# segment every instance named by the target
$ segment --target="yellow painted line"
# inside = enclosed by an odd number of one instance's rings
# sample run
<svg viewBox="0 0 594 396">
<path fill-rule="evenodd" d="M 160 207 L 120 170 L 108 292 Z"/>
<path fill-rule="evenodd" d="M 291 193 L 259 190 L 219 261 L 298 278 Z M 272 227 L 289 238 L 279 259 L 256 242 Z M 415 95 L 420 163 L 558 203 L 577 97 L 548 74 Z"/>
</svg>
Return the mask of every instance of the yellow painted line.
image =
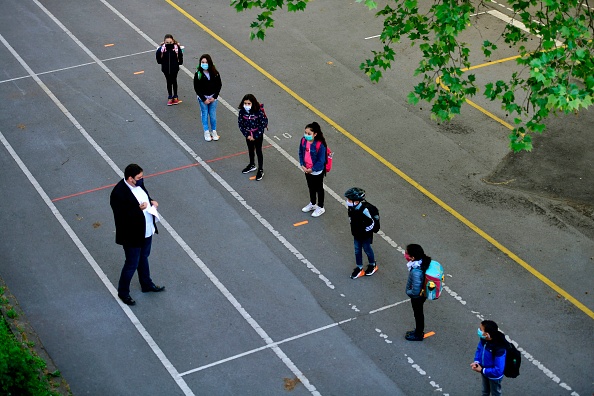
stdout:
<svg viewBox="0 0 594 396">
<path fill-rule="evenodd" d="M 594 320 L 594 312 L 519 257 L 463 216 L 418 183 L 364 143 L 358 139 L 312 105 L 242 53 L 200 22 L 187 12 L 171 0 L 164 0 L 187 18 L 198 26 L 228 49 L 265 76 L 306 107 L 348 138 L 362 149 L 414 187 L 430 199 L 465 225 L 508 256 L 517 263 L 560 295 L 569 301 Z"/>
<path fill-rule="evenodd" d="M 308 223 L 307 219 L 306 221 L 299 222 L 297 223 L 292 224 L 296 227 L 303 225 L 308 224 Z"/>
<path fill-rule="evenodd" d="M 423 338 L 427 338 L 436 334 L 435 333 L 434 331 L 430 331 L 432 332 L 425 333 Z"/>
</svg>

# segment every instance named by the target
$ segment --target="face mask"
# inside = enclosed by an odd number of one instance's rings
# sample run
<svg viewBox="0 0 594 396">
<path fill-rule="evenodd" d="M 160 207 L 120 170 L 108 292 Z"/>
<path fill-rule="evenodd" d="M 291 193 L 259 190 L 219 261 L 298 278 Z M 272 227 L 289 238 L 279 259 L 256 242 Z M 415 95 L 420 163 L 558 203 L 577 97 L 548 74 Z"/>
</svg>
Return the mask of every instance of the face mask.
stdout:
<svg viewBox="0 0 594 396">
<path fill-rule="evenodd" d="M 137 187 L 142 187 L 144 186 L 143 182 L 143 178 L 140 179 L 135 181 L 136 188 Z"/>
<path fill-rule="evenodd" d="M 408 262 L 412 261 L 412 259 L 410 255 L 406 252 L 405 251 L 404 257 Z"/>
<path fill-rule="evenodd" d="M 314 137 L 311 135 L 304 134 L 304 138 L 308 141 L 313 141 Z"/>
<path fill-rule="evenodd" d="M 351 202 L 347 200 L 346 203 L 348 207 L 352 207 L 354 206 L 354 202 Z"/>
<path fill-rule="evenodd" d="M 246 111 L 249 112 L 251 110 L 251 106 L 245 105 L 243 106 Z"/>
<path fill-rule="evenodd" d="M 173 43 L 169 44 L 170 43 L 166 43 L 165 46 L 167 49 L 173 49 L 174 45 Z"/>
<path fill-rule="evenodd" d="M 480 328 L 478 328 L 477 331 L 478 336 L 482 339 L 485 339 L 485 336 L 483 330 L 482 332 Z"/>
<path fill-rule="evenodd" d="M 204 70 L 208 70 L 208 63 L 201 63 L 201 68 Z"/>
</svg>

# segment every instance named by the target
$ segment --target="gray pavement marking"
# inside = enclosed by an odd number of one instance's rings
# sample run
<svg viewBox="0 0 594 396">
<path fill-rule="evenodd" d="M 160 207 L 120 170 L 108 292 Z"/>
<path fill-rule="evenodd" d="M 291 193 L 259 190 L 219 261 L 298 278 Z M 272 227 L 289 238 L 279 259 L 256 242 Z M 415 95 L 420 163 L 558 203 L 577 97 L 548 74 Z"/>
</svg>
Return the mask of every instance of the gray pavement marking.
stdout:
<svg viewBox="0 0 594 396">
<path fill-rule="evenodd" d="M 243 198 L 203 160 L 136 95 L 91 51 L 48 10 L 37 0 L 32 1 L 51 19 L 86 53 L 167 132 L 176 141 L 210 174 L 224 187 L 267 228 L 297 257 L 305 257 L 279 233 L 255 209 L 251 208 Z M 255 320 L 249 314 L 238 301 L 199 258 L 196 254 L 163 217 L 161 217 L 161 223 L 174 239 L 242 316 L 266 343 L 270 345 L 274 342 Z M 270 348 L 313 395 L 320 395 L 316 388 L 279 347 L 274 346 Z M 85 132 L 87 139 L 119 176 L 123 177 L 122 172 L 90 136 Z M 68 116 L 81 133 L 85 130 L 72 115 Z M 55 101 L 66 115 L 68 111 L 56 98 Z M 38 83 L 43 84 L 38 77 L 34 77 Z M 46 86 L 46 93 L 53 95 Z M 3 43 L 9 47 L 8 43 L 2 38 Z M 319 276 L 329 282 L 321 273 Z M 27 64 L 20 58 L 21 64 Z M 19 56 L 12 49 L 13 54 Z M 28 65 L 26 69 L 31 70 Z"/>
<path fill-rule="evenodd" d="M 320 277 L 330 288 L 334 289 L 334 285 L 310 262 L 300 253 L 282 236 L 275 230 L 269 222 L 259 215 L 259 213 L 249 206 L 245 200 L 237 193 L 219 176 L 204 162 L 205 169 L 230 192 L 245 207 L 286 247 L 301 261 L 306 264 L 309 269 Z M 203 162 L 174 132 L 153 113 L 150 109 L 146 111 L 191 155 L 202 164 Z M 122 19 L 122 20 L 143 37 L 151 44 L 158 45 L 153 40 L 106 1 L 102 0 L 100 1 Z M 559 384 L 559 378 L 539 362 L 535 360 L 535 364 L 544 374 L 563 388 L 571 391 L 571 387 L 564 383 Z M 287 159 L 298 168 L 300 167 L 299 163 L 289 154 L 269 137 L 265 135 L 266 141 L 274 147 Z M 384 239 L 389 244 L 403 254 L 405 250 L 400 246 L 391 238 L 382 231 L 377 234 Z M 344 199 L 331 189 L 324 184 L 324 189 L 334 198 L 344 206 L 346 206 Z M 237 116 L 239 112 L 220 96 L 219 101 L 230 111 Z M 467 303 L 456 293 L 449 288 L 445 290 L 463 305 Z M 191 78 L 194 74 L 184 66 L 179 67 Z M 136 100 L 137 97 L 126 86 L 125 90 Z M 523 350 L 521 351 L 527 358 L 532 356 Z M 571 396 L 579 396 L 574 391 Z M 115 79 L 117 78 L 109 72 L 110 76 Z M 402 302 L 391 305 L 395 306 L 402 303 Z M 140 105 L 145 108 L 144 102 Z M 120 85 L 119 79 L 115 81 Z M 286 245 L 293 247 L 294 251 Z M 139 98 L 136 102 L 141 102 Z M 355 311 L 359 311 L 353 306 Z M 379 310 L 386 309 L 381 307 Z"/>
<path fill-rule="evenodd" d="M 96 64 L 96 62 L 89 62 L 85 63 L 67 67 L 52 70 L 38 73 L 34 73 L 35 76 L 39 76 L 49 74 L 81 67 L 92 65 Z M 120 59 L 137 55 L 144 54 L 156 51 L 152 49 L 151 50 L 143 51 L 135 53 L 103 59 L 103 62 Z M 33 76 L 29 74 L 24 76 L 14 78 L 5 80 L 0 80 L 0 84 L 14 81 L 24 79 L 30 78 Z"/>
<path fill-rule="evenodd" d="M 113 297 L 119 304 L 121 308 L 130 320 L 180 388 L 185 394 L 189 396 L 194 394 L 185 382 L 137 317 L 127 305 L 120 301 L 117 295 L 117 291 L 99 265 L 56 207 L 51 201 L 49 197 L 0 131 L 0 140 L 6 149 L 10 154 L 36 190 L 47 206 L 79 250 Z M 2 35 L 0 35 L 0 40 L 12 51 Z"/>
</svg>

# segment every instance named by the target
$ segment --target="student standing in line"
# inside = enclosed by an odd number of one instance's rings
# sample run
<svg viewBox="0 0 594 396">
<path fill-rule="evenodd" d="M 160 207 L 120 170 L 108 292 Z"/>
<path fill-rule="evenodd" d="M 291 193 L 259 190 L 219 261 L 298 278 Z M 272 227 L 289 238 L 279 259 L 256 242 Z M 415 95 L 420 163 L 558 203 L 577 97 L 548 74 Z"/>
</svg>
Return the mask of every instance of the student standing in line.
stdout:
<svg viewBox="0 0 594 396">
<path fill-rule="evenodd" d="M 216 114 L 216 110 L 218 102 L 218 98 L 222 85 L 220 74 L 215 67 L 209 54 L 205 54 L 200 57 L 200 63 L 194 76 L 194 89 L 196 93 L 201 112 L 201 117 L 204 133 L 204 139 L 207 141 L 219 141 L 219 136 L 216 130 L 217 125 Z M 210 120 L 210 130 L 209 127 L 209 118 Z"/>
<path fill-rule="evenodd" d="M 325 175 L 325 169 L 327 148 L 325 139 L 320 126 L 317 122 L 312 122 L 305 127 L 305 131 L 299 147 L 299 159 L 301 167 L 305 175 L 309 192 L 310 202 L 301 211 L 306 212 L 313 211 L 312 217 L 318 217 L 325 213 L 324 204 L 324 198 L 323 179 Z"/>
<path fill-rule="evenodd" d="M 470 365 L 472 370 L 481 373 L 482 381 L 482 396 L 501 396 L 501 384 L 504 373 L 506 354 L 506 346 L 507 342 L 504 335 L 499 331 L 496 322 L 489 320 L 485 320 L 481 322 L 477 332 L 479 339 L 478 345 L 475 354 L 474 362 Z"/>
<path fill-rule="evenodd" d="M 161 69 L 166 79 L 168 95 L 167 106 L 176 105 L 181 102 L 178 98 L 178 92 L 177 77 L 180 67 L 183 63 L 183 47 L 175 40 L 171 34 L 166 34 L 162 43 L 157 50 L 156 55 L 156 62 L 161 65 Z"/>
<path fill-rule="evenodd" d="M 351 279 L 355 279 L 366 275 L 369 276 L 373 275 L 378 269 L 373 250 L 371 246 L 373 242 L 373 228 L 375 223 L 369 211 L 364 205 L 365 191 L 360 188 L 354 187 L 347 190 L 344 194 L 347 200 L 348 212 L 351 230 L 354 240 L 354 246 L 356 262 L 357 267 L 352 271 Z M 369 263 L 367 269 L 363 271 L 362 250 L 366 253 Z"/>
<path fill-rule="evenodd" d="M 409 244 L 406 248 L 404 256 L 407 261 L 407 266 L 409 273 L 405 291 L 410 298 L 415 320 L 415 329 L 407 332 L 404 338 L 409 341 L 423 341 L 424 337 L 424 317 L 423 306 L 427 298 L 421 294 L 423 287 L 425 277 L 425 273 L 431 261 L 431 257 L 427 256 L 421 246 L 417 244 Z"/>
<path fill-rule="evenodd" d="M 265 112 L 253 94 L 246 94 L 239 105 L 238 124 L 240 130 L 246 139 L 246 143 L 248 148 L 249 160 L 249 164 L 241 172 L 245 174 L 255 171 L 257 168 L 256 180 L 261 181 L 264 175 L 262 147 L 264 136 L 264 131 L 268 124 L 268 119 Z M 255 158 L 254 151 L 258 159 L 258 167 L 255 166 Z"/>
</svg>

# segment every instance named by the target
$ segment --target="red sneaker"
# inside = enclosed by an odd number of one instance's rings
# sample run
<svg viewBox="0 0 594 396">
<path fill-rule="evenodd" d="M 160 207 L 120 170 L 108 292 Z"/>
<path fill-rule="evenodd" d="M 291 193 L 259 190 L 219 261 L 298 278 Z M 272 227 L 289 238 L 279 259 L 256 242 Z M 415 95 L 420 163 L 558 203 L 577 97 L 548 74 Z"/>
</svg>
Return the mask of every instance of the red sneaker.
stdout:
<svg viewBox="0 0 594 396">
<path fill-rule="evenodd" d="M 173 105 L 173 99 L 168 99 L 167 105 L 169 106 Z"/>
<path fill-rule="evenodd" d="M 177 98 L 173 98 L 172 104 L 175 105 L 177 105 L 178 104 L 182 102 Z"/>
</svg>

